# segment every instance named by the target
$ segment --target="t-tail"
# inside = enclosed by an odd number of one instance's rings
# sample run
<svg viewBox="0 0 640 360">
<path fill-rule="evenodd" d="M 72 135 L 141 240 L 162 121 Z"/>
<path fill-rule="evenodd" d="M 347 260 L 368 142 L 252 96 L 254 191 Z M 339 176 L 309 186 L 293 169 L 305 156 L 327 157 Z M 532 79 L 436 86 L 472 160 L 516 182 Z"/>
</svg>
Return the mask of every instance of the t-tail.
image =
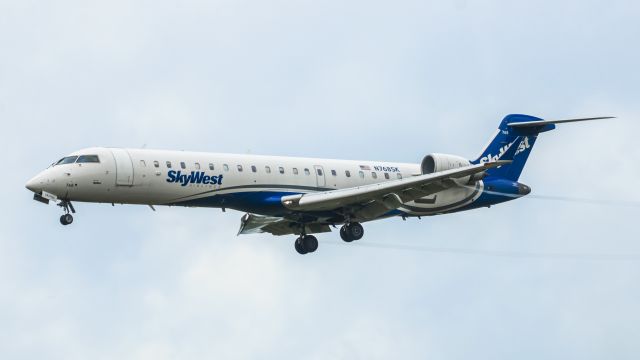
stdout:
<svg viewBox="0 0 640 360">
<path fill-rule="evenodd" d="M 550 131 L 555 129 L 555 124 L 593 120 L 606 119 L 610 119 L 614 117 L 600 117 L 558 120 L 544 120 L 533 116 L 517 114 L 512 114 L 506 116 L 502 121 L 495 135 L 480 156 L 471 163 L 475 164 L 498 160 L 512 160 L 511 164 L 488 170 L 487 175 L 492 177 L 501 178 L 514 181 L 518 180 L 522 172 L 533 147 L 540 133 Z"/>
</svg>

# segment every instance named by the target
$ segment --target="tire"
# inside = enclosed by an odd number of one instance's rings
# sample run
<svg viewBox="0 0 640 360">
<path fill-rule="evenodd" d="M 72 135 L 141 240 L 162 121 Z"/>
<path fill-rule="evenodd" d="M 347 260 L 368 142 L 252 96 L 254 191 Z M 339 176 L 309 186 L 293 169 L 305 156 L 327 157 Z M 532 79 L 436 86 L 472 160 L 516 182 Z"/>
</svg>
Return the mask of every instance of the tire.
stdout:
<svg viewBox="0 0 640 360">
<path fill-rule="evenodd" d="M 297 238 L 295 242 L 294 243 L 295 250 L 300 254 L 303 255 L 307 253 L 306 249 L 305 248 L 303 240 L 301 238 Z"/>
<path fill-rule="evenodd" d="M 308 252 L 306 253 L 312 253 L 316 251 L 318 247 L 318 241 L 316 237 L 311 235 L 308 235 L 303 238 L 304 249 Z"/>
<path fill-rule="evenodd" d="M 361 224 L 357 223 L 353 222 L 355 223 L 350 223 L 347 227 L 346 231 L 351 239 L 354 240 L 359 240 L 363 237 L 364 233 L 364 230 Z"/>
<path fill-rule="evenodd" d="M 348 231 L 347 230 L 347 225 L 343 225 L 340 229 L 340 236 L 344 242 L 352 242 L 353 240 L 349 235 Z"/>
<path fill-rule="evenodd" d="M 65 214 L 60 217 L 60 223 L 65 226 L 71 224 L 73 221 L 73 216 L 70 214 Z"/>
</svg>

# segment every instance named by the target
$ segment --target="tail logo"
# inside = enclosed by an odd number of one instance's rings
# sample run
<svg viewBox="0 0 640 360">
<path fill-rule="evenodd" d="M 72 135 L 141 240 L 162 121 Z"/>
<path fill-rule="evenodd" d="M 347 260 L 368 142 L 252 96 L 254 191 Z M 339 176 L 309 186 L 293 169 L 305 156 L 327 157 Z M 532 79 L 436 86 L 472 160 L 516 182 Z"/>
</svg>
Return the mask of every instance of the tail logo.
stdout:
<svg viewBox="0 0 640 360">
<path fill-rule="evenodd" d="M 514 156 L 516 156 L 521 153 L 528 149 L 532 148 L 531 147 L 529 143 L 528 137 L 524 137 L 522 141 L 520 143 L 516 152 Z"/>
<path fill-rule="evenodd" d="M 513 146 L 515 142 L 510 143 L 504 146 L 499 149 L 498 155 L 495 155 L 495 156 L 490 153 L 486 156 L 481 159 L 479 163 L 487 163 L 487 162 L 500 160 L 501 157 Z"/>
</svg>

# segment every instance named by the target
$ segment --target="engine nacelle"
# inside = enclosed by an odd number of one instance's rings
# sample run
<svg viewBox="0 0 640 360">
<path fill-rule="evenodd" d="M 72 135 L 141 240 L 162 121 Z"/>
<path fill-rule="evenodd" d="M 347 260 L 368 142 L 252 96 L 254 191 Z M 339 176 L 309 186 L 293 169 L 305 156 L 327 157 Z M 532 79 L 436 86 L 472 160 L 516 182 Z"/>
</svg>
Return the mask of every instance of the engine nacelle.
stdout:
<svg viewBox="0 0 640 360">
<path fill-rule="evenodd" d="M 443 171 L 466 167 L 471 165 L 470 161 L 462 157 L 453 155 L 443 154 L 429 154 L 422 159 L 421 168 L 422 174 L 430 174 Z M 477 173 L 472 175 L 454 180 L 460 185 L 474 184 L 485 177 L 486 173 Z"/>
<path fill-rule="evenodd" d="M 422 174 L 431 174 L 437 172 L 466 167 L 471 165 L 470 161 L 462 157 L 453 155 L 443 154 L 429 154 L 422 159 L 421 168 Z"/>
</svg>

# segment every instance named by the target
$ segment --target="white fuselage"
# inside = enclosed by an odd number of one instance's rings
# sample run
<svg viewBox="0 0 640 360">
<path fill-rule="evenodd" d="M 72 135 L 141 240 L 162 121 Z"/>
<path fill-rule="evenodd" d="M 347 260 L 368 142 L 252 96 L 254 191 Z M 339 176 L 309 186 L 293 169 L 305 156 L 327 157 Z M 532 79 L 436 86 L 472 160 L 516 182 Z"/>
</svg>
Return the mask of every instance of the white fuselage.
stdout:
<svg viewBox="0 0 640 360">
<path fill-rule="evenodd" d="M 419 175 L 421 171 L 419 164 L 284 157 L 141 149 L 89 148 L 72 153 L 68 156 L 97 155 L 100 162 L 58 164 L 50 167 L 29 181 L 27 187 L 35 191 L 43 191 L 69 201 L 134 204 L 198 206 L 230 208 L 264 215 L 279 215 L 287 211 L 279 201 L 282 196 L 287 195 L 349 188 Z M 451 211 L 469 204 L 479 197 L 482 192 L 482 180 L 472 187 L 456 187 L 404 205 L 396 215 L 428 215 Z"/>
</svg>

